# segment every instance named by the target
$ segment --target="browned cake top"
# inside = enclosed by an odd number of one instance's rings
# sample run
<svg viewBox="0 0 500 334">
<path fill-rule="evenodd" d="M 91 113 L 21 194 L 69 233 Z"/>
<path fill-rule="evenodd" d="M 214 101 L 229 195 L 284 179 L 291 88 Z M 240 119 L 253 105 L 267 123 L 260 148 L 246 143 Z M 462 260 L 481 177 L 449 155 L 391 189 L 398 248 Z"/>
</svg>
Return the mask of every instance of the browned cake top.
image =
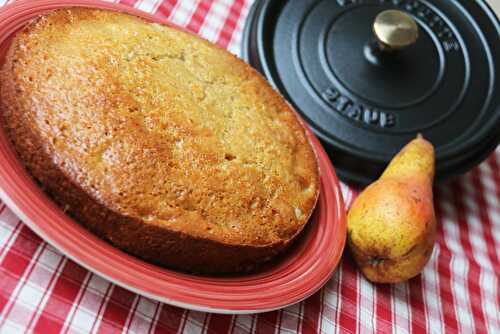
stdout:
<svg viewBox="0 0 500 334">
<path fill-rule="evenodd" d="M 8 122 L 21 124 L 37 135 L 45 151 L 50 154 L 66 175 L 99 202 L 124 215 L 140 218 L 149 224 L 158 224 L 169 229 L 230 244 L 266 245 L 288 240 L 300 232 L 313 210 L 318 192 L 318 169 L 315 155 L 298 121 L 284 100 L 251 68 L 230 54 L 186 33 L 123 14 L 89 9 L 72 9 L 58 11 L 37 19 L 15 39 L 0 77 L 2 105 Z"/>
</svg>

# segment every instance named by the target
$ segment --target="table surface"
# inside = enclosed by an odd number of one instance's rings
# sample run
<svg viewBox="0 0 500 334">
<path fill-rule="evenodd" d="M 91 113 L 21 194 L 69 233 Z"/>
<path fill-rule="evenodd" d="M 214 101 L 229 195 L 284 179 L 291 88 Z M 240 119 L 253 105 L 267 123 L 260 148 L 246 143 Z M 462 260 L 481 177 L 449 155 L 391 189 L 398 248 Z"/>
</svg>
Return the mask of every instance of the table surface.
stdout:
<svg viewBox="0 0 500 334">
<path fill-rule="evenodd" d="M 332 333 L 336 332 L 385 333 L 427 332 L 500 333 L 500 147 L 482 165 L 460 178 L 437 187 L 435 199 L 439 222 L 438 241 L 431 259 L 422 274 L 406 283 L 394 285 L 373 285 L 363 278 L 349 257 L 345 256 L 332 278 L 323 289 L 305 301 L 283 310 L 257 315 L 225 316 L 189 311 L 156 302 L 123 289 L 86 270 L 68 259 L 29 230 L 10 210 L 0 203 L 0 332 L 29 332 L 52 333 L 60 331 L 74 333 L 102 332 L 161 333 L 238 333 L 315 332 Z M 169 19 L 173 22 L 189 29 L 237 54 L 240 48 L 242 29 L 252 0 L 181 0 L 124 0 L 120 2 Z M 349 204 L 355 192 L 343 184 L 344 197 Z M 500 0 L 489 1 L 500 11 Z"/>
<path fill-rule="evenodd" d="M 498 0 L 487 0 L 487 4 L 488 3 L 492 6 L 493 10 L 498 14 L 496 15 L 500 15 L 500 1 Z"/>
</svg>

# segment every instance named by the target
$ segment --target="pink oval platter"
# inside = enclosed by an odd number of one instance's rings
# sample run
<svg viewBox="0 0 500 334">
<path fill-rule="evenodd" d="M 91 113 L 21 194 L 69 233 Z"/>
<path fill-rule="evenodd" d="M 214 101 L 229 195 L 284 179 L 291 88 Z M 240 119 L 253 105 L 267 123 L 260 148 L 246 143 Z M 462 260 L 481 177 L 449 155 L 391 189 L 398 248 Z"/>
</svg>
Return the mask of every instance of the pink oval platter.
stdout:
<svg viewBox="0 0 500 334">
<path fill-rule="evenodd" d="M 210 277 L 190 275 L 151 265 L 125 253 L 96 237 L 63 213 L 31 178 L 19 161 L 4 132 L 0 129 L 0 197 L 30 228 L 66 255 L 86 268 L 123 287 L 150 298 L 173 305 L 195 310 L 222 313 L 257 313 L 281 308 L 303 300 L 322 287 L 331 276 L 339 261 L 345 244 L 346 228 L 345 210 L 338 180 L 329 159 L 316 138 L 308 131 L 310 139 L 316 148 L 321 169 L 321 193 L 316 210 L 301 238 L 282 259 L 254 274 L 223 277 Z M 141 17 L 147 20 L 169 25 L 166 21 L 132 8 L 107 2 L 83 0 L 65 1 L 49 0 L 33 1 L 17 1 L 0 9 L 0 64 L 13 34 L 35 17 L 50 10 L 67 7 L 81 6 L 120 11 Z"/>
</svg>

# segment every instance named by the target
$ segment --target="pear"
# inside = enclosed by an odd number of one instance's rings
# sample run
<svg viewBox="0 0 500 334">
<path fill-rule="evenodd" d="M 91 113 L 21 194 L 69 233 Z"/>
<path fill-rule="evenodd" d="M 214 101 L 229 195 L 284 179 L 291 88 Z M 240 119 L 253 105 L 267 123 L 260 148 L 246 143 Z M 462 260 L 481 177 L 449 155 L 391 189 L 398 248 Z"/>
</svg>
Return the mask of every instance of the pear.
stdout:
<svg viewBox="0 0 500 334">
<path fill-rule="evenodd" d="M 355 261 L 363 273 L 370 281 L 378 283 L 396 283 L 405 281 L 417 275 L 421 272 L 431 256 L 436 237 L 436 221 L 433 203 L 433 193 L 432 189 L 435 170 L 435 159 L 433 145 L 420 136 L 406 145 L 393 159 L 380 178 L 361 193 L 352 205 L 348 215 L 348 242 Z"/>
</svg>

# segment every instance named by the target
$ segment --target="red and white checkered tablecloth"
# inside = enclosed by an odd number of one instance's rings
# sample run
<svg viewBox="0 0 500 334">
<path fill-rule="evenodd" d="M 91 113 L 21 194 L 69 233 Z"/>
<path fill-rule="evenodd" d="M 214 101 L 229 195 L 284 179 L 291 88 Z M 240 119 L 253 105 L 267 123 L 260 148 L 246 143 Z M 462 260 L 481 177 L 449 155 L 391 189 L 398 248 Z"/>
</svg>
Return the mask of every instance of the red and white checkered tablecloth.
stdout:
<svg viewBox="0 0 500 334">
<path fill-rule="evenodd" d="M 461 178 L 436 188 L 436 206 L 440 223 L 438 243 L 431 260 L 421 275 L 404 284 L 392 285 L 374 285 L 365 280 L 357 270 L 350 258 L 346 255 L 332 278 L 323 289 L 305 301 L 283 310 L 257 315 L 225 316 L 189 311 L 156 302 L 123 289 L 86 270 L 68 259 L 33 233 L 4 204 L 0 205 L 0 333 L 30 332 L 43 333 L 69 332 L 74 333 L 110 333 L 119 332 L 142 333 L 276 333 L 313 332 L 332 333 L 404 333 L 408 332 L 453 333 L 500 333 L 500 147 L 485 163 Z M 137 0 L 122 0 L 120 2 L 163 17 L 225 47 L 235 54 L 239 52 L 244 22 L 252 0 Z M 354 193 L 343 185 L 345 199 L 349 203 Z M 0 0 L 0 6 L 7 1 Z"/>
</svg>

